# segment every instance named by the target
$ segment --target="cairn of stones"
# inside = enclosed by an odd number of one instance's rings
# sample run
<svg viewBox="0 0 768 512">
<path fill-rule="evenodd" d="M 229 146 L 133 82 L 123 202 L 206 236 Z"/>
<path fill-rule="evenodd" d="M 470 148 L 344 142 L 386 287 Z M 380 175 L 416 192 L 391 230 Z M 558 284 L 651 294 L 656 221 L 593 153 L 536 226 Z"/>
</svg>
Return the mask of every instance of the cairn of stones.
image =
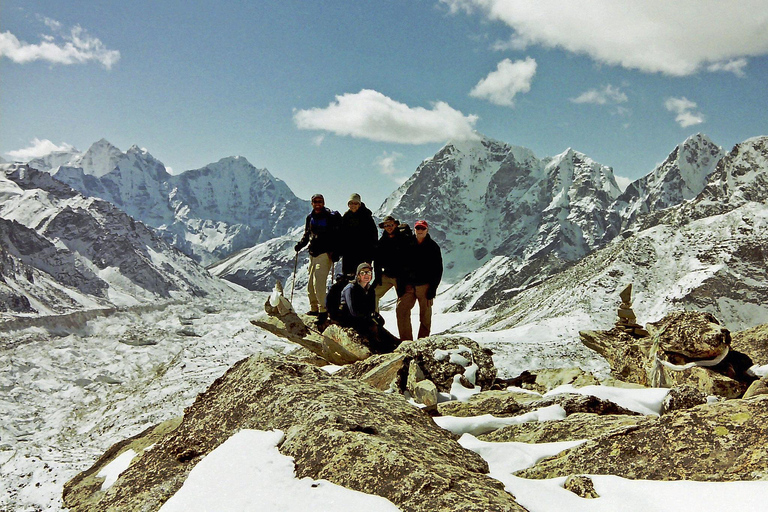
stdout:
<svg viewBox="0 0 768 512">
<path fill-rule="evenodd" d="M 644 329 L 642 325 L 638 324 L 636 316 L 632 309 L 631 295 L 632 291 L 632 284 L 630 284 L 619 294 L 622 302 L 618 310 L 618 319 L 616 323 L 616 327 L 626 333 L 636 338 L 649 336 L 649 332 Z"/>
</svg>

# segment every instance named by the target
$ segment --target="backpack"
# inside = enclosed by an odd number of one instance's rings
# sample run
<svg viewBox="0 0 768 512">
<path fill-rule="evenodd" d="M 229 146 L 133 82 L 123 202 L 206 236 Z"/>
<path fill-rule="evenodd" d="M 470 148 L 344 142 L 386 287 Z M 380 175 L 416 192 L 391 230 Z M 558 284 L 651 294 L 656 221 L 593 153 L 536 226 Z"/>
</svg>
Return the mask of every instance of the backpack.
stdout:
<svg viewBox="0 0 768 512">
<path fill-rule="evenodd" d="M 399 223 L 395 229 L 403 239 L 407 239 L 414 236 L 413 231 L 407 223 Z"/>
<path fill-rule="evenodd" d="M 326 307 L 329 317 L 336 322 L 341 322 L 345 315 L 345 308 L 341 301 L 342 295 L 342 291 L 351 280 L 349 276 L 339 273 L 341 274 L 337 274 L 335 283 L 331 286 L 326 296 Z"/>
</svg>

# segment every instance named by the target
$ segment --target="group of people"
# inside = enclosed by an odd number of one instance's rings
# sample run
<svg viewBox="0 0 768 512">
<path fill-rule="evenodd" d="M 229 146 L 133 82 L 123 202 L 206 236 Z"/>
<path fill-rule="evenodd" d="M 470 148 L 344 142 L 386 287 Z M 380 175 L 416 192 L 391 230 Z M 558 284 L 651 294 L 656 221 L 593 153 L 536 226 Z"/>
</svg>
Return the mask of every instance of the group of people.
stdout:
<svg viewBox="0 0 768 512">
<path fill-rule="evenodd" d="M 393 216 L 386 216 L 378 225 L 383 231 L 380 237 L 372 214 L 357 193 L 350 195 L 347 212 L 342 215 L 326 207 L 322 194 L 312 195 L 312 210 L 306 219 L 303 237 L 295 246 L 296 253 L 308 245 L 309 255 L 309 272 L 308 295 L 310 307 L 308 314 L 317 316 L 317 324 L 324 324 L 328 318 L 327 289 L 327 278 L 335 262 L 342 261 L 342 279 L 349 281 L 343 289 L 338 306 L 334 302 L 330 307 L 339 309 L 337 318 L 342 325 L 353 327 L 370 341 L 377 351 L 386 352 L 393 350 L 401 341 L 414 339 L 411 321 L 411 309 L 419 303 L 419 319 L 418 338 L 429 336 L 431 329 L 432 303 L 442 276 L 443 268 L 441 250 L 429 234 L 429 224 L 424 220 L 416 220 L 412 232 L 407 224 L 401 225 Z M 379 301 L 393 287 L 397 295 L 396 315 L 399 339 L 383 328 L 383 320 L 378 312 Z"/>
</svg>

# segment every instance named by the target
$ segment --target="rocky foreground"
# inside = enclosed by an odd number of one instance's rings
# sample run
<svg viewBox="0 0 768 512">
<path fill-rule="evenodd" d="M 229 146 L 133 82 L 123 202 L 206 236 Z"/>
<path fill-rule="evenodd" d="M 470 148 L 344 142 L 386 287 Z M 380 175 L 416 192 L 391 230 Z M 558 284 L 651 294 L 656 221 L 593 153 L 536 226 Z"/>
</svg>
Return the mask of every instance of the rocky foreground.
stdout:
<svg viewBox="0 0 768 512">
<path fill-rule="evenodd" d="M 768 325 L 732 335 L 708 314 L 690 313 L 671 315 L 638 336 L 621 329 L 583 333 L 583 340 L 611 361 L 614 375 L 603 385 L 641 387 L 656 379 L 671 388 L 660 414 L 641 415 L 609 401 L 586 395 L 566 392 L 543 397 L 539 394 L 567 383 L 576 388 L 600 384 L 595 377 L 576 369 L 530 371 L 513 380 L 499 381 L 489 354 L 470 339 L 454 336 L 436 336 L 403 344 L 392 354 L 368 355 L 332 374 L 318 368 L 318 350 L 303 349 L 292 356 L 255 356 L 242 360 L 220 377 L 177 419 L 159 425 L 112 447 L 90 468 L 65 485 L 63 501 L 72 511 L 157 510 L 179 489 L 195 464 L 241 429 L 282 430 L 286 434 L 279 451 L 294 458 L 297 476 L 326 480 L 356 490 L 385 497 L 404 511 L 526 511 L 500 482 L 488 476 L 488 465 L 479 455 L 460 446 L 457 435 L 437 426 L 435 416 L 474 416 L 515 417 L 556 404 L 565 411 L 565 419 L 510 425 L 479 436 L 483 441 L 535 443 L 570 440 L 588 440 L 516 474 L 527 479 L 569 476 L 566 487 L 584 497 L 596 497 L 586 474 L 609 474 L 633 479 L 727 481 L 768 479 L 768 399 L 766 382 L 749 374 L 744 364 L 767 364 Z M 111 487 L 103 491 L 99 470 L 130 448 L 139 454 Z"/>
</svg>

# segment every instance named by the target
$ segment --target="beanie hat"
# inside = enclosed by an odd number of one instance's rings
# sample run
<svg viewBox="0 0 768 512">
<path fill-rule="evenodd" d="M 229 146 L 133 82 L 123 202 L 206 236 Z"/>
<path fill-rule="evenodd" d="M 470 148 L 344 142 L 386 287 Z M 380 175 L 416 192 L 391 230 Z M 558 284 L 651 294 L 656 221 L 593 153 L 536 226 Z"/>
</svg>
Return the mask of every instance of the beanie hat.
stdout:
<svg viewBox="0 0 768 512">
<path fill-rule="evenodd" d="M 313 196 L 312 194 L 311 200 L 313 201 L 316 199 L 320 199 L 324 201 L 324 198 L 322 194 L 314 194 Z"/>
<path fill-rule="evenodd" d="M 353 202 L 360 203 L 361 201 L 361 197 L 359 194 L 355 193 L 352 193 L 348 201 L 349 202 Z"/>
<path fill-rule="evenodd" d="M 368 270 L 373 270 L 371 265 L 366 262 L 364 262 L 359 264 L 356 271 L 356 275 L 360 273 L 362 271 L 367 269 Z"/>
</svg>

